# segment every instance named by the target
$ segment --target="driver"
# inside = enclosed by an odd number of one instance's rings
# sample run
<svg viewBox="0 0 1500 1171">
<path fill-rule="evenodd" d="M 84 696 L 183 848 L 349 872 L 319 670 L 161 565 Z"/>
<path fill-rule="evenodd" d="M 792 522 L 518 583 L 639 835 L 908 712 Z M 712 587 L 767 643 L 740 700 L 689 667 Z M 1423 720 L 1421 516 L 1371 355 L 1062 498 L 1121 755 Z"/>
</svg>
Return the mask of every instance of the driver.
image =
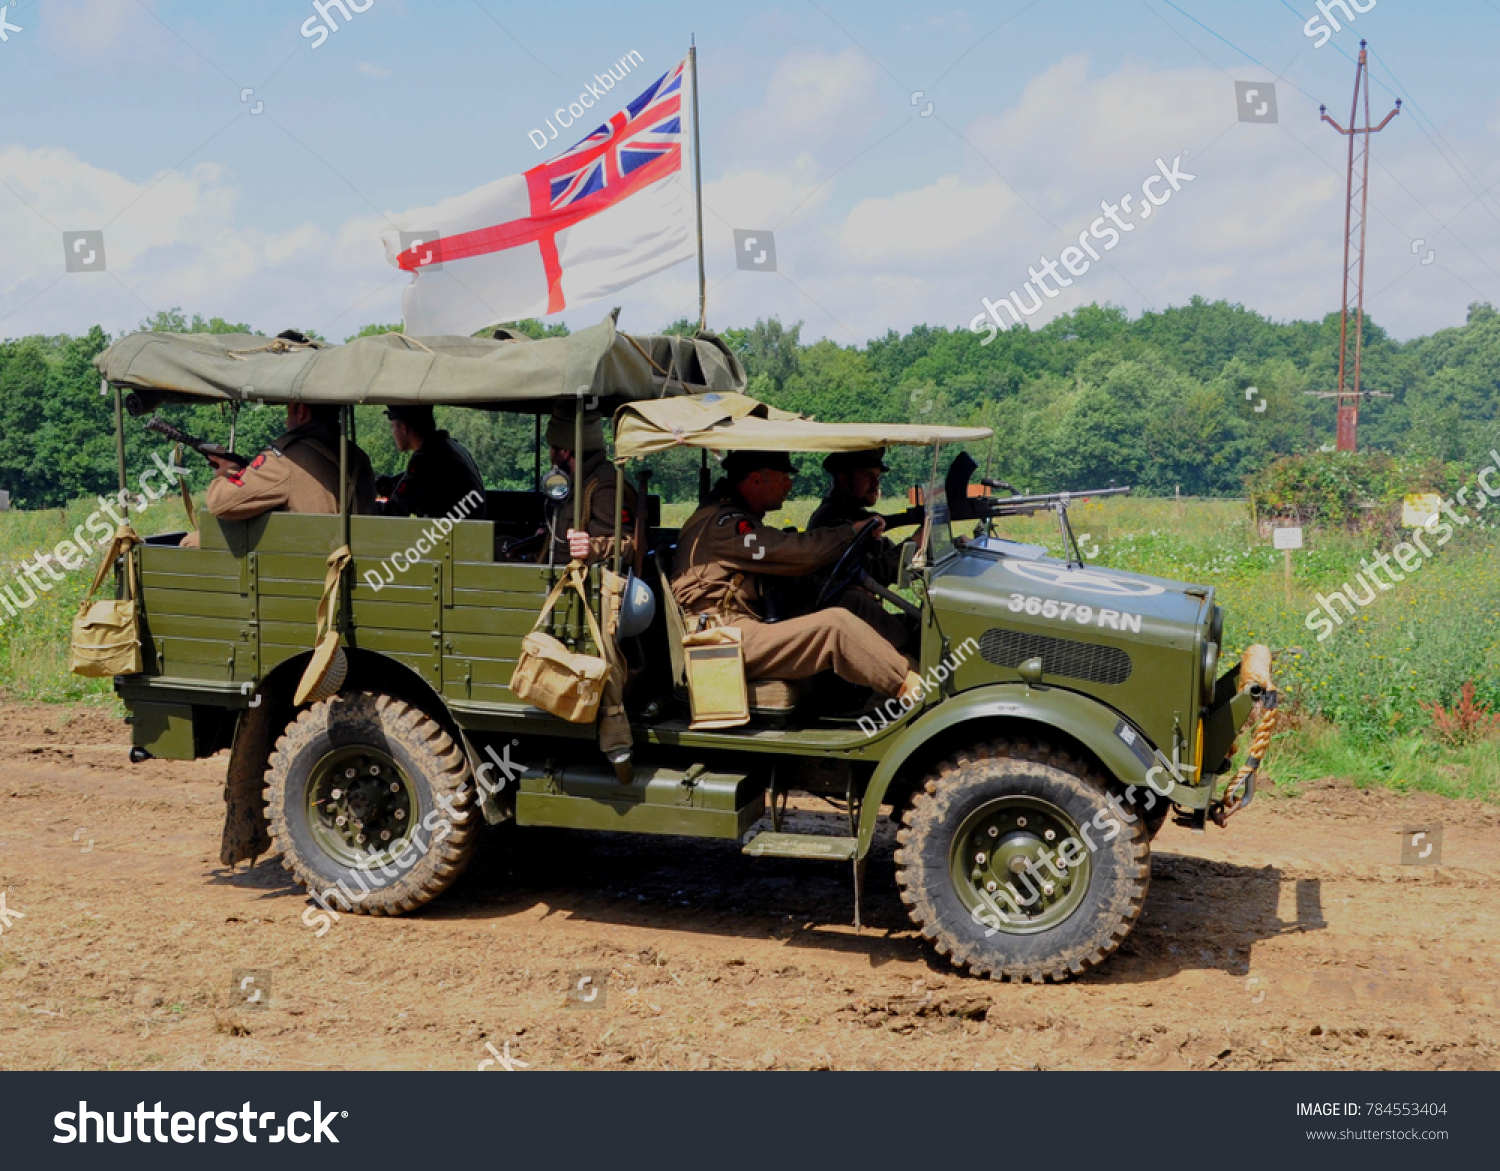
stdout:
<svg viewBox="0 0 1500 1171">
<path fill-rule="evenodd" d="M 723 460 L 724 477 L 715 487 L 710 502 L 693 514 L 680 531 L 671 587 L 693 630 L 699 618 L 714 626 L 734 626 L 741 632 L 746 678 L 801 679 L 831 669 L 844 678 L 886 696 L 906 697 L 922 685 L 905 656 L 841 598 L 837 606 L 775 623 L 765 622 L 761 602 L 763 576 L 798 577 L 832 566 L 858 533 L 869 525 L 884 526 L 879 518 L 808 533 L 786 533 L 763 525 L 764 514 L 780 508 L 790 491 L 795 470 L 785 452 L 735 451 Z"/>
<path fill-rule="evenodd" d="M 817 530 L 863 520 L 875 515 L 870 509 L 880 500 L 881 475 L 891 469 L 884 463 L 885 448 L 877 448 L 863 451 L 839 452 L 828 455 L 823 462 L 823 470 L 832 477 L 832 484 L 808 522 L 808 530 Z M 869 574 L 882 585 L 889 586 L 897 581 L 900 565 L 900 549 L 890 538 L 882 535 L 871 550 L 867 565 Z"/>
</svg>

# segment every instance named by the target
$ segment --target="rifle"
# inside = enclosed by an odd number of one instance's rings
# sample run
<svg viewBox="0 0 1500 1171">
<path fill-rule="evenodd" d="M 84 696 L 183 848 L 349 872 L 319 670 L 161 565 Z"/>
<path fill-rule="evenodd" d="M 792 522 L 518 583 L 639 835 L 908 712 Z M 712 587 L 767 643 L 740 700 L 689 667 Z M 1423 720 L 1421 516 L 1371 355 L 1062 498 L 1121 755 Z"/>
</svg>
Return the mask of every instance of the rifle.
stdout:
<svg viewBox="0 0 1500 1171">
<path fill-rule="evenodd" d="M 146 428 L 205 456 L 229 462 L 237 468 L 243 468 L 251 462 L 249 458 L 237 454 L 228 450 L 219 444 L 199 439 L 180 429 L 173 426 L 158 416 L 154 415 L 143 424 Z"/>
</svg>

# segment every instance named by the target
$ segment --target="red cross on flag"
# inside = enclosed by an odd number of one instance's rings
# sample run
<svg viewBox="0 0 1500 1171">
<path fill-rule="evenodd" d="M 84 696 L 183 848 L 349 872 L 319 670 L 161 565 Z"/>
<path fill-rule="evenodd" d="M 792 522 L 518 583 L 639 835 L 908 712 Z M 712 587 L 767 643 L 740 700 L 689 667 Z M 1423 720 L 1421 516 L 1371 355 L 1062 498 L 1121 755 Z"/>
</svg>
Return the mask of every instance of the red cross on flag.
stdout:
<svg viewBox="0 0 1500 1171">
<path fill-rule="evenodd" d="M 690 102 L 691 73 L 684 59 L 623 109 L 565 152 L 521 174 L 498 180 L 470 193 L 392 218 L 393 227 L 381 235 L 389 261 L 414 275 L 402 296 L 405 327 L 408 333 L 469 335 L 490 324 L 556 313 L 596 300 L 696 254 L 693 189 L 683 178 L 683 129 Z"/>
</svg>

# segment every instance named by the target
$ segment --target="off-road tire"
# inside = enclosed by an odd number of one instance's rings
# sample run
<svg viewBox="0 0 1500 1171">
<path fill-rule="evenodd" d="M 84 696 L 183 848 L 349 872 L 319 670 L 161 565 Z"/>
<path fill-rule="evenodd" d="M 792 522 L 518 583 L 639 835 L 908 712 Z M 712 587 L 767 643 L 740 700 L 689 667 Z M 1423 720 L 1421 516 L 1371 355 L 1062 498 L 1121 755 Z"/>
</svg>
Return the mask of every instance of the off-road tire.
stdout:
<svg viewBox="0 0 1500 1171">
<path fill-rule="evenodd" d="M 304 709 L 277 741 L 267 774 L 267 813 L 274 844 L 282 852 L 283 864 L 325 909 L 375 915 L 398 915 L 425 905 L 454 882 L 474 854 L 480 820 L 475 801 L 475 789 L 466 755 L 438 722 L 416 707 L 386 694 L 347 691 Z M 384 866 L 351 866 L 320 846 L 308 805 L 309 789 L 320 762 L 357 746 L 385 753 L 403 773 L 412 808 L 409 817 L 413 828 L 415 861 L 405 866 L 406 853 Z"/>
<path fill-rule="evenodd" d="M 914 923 L 940 954 L 976 975 L 1004 981 L 1040 982 L 1066 980 L 1102 963 L 1122 943 L 1142 911 L 1150 877 L 1149 836 L 1143 819 L 1131 813 L 1127 804 L 1111 805 L 1105 780 L 1086 765 L 1044 744 L 999 741 L 960 752 L 927 777 L 903 815 L 895 858 L 900 895 Z M 1012 934 L 975 920 L 975 912 L 961 900 L 951 871 L 956 834 L 986 807 L 1003 797 L 1023 797 L 1049 803 L 1089 830 L 1081 835 L 1098 846 L 1089 853 L 1088 884 L 1077 907 L 1058 925 L 1034 934 Z M 1111 822 L 1120 830 L 1108 843 L 1103 839 Z"/>
</svg>

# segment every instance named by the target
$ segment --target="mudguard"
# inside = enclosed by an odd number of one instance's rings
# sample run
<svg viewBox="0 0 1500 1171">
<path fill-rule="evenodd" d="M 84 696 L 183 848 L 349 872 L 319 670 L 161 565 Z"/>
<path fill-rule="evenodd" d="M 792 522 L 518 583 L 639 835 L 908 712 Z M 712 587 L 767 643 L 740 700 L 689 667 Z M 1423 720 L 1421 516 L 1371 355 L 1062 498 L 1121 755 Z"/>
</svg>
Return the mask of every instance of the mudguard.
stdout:
<svg viewBox="0 0 1500 1171">
<path fill-rule="evenodd" d="M 946 700 L 907 726 L 881 760 L 866 790 L 861 813 L 858 854 L 862 859 L 870 849 L 885 792 L 906 761 L 933 738 L 965 722 L 1001 719 L 1036 724 L 1039 738 L 1046 739 L 1049 732 L 1060 730 L 1085 745 L 1122 786 L 1150 786 L 1159 801 L 1167 793 L 1175 804 L 1188 808 L 1206 807 L 1213 783 L 1192 787 L 1174 779 L 1166 760 L 1135 725 L 1111 709 L 1089 697 L 1058 688 L 1039 688 L 1016 682 L 976 688 Z"/>
</svg>

